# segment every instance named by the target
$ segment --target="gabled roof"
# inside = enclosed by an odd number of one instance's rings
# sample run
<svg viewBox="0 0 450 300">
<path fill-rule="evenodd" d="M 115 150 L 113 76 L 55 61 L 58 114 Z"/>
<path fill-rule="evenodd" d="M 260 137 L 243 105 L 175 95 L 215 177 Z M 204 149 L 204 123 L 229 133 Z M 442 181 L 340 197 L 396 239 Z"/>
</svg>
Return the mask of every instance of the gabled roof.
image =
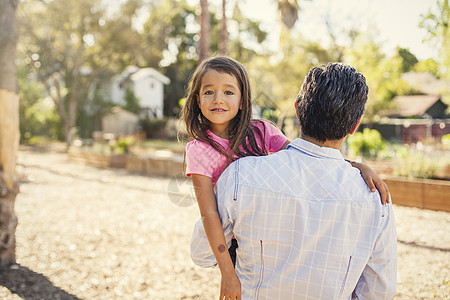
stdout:
<svg viewBox="0 0 450 300">
<path fill-rule="evenodd" d="M 139 117 L 135 114 L 118 106 L 113 106 L 109 114 L 107 114 L 107 116 L 120 114 L 125 115 L 127 115 L 129 117 L 133 117 L 137 118 Z"/>
<path fill-rule="evenodd" d="M 411 95 L 409 96 L 395 96 L 392 100 L 396 108 L 389 114 L 392 115 L 406 117 L 421 116 L 425 114 L 436 102 L 440 100 L 440 96 L 434 95 Z"/>
<path fill-rule="evenodd" d="M 138 71 L 131 74 L 130 79 L 133 81 L 139 80 L 143 78 L 152 77 L 163 83 L 167 85 L 168 84 L 170 83 L 170 79 L 157 71 L 155 69 L 148 67 L 150 68 L 140 68 Z"/>
<path fill-rule="evenodd" d="M 128 80 L 134 81 L 142 79 L 147 77 L 151 77 L 167 85 L 170 83 L 170 79 L 151 67 L 145 68 L 140 68 L 136 66 L 128 66 L 122 73 L 113 77 L 113 80 L 120 83 L 126 81 L 130 81 Z"/>
</svg>

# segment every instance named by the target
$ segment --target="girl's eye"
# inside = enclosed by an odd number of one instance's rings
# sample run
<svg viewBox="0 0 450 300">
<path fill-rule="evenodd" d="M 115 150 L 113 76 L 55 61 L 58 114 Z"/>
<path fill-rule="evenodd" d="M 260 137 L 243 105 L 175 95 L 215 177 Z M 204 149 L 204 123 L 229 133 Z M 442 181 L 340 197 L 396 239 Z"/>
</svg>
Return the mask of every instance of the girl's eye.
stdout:
<svg viewBox="0 0 450 300">
<path fill-rule="evenodd" d="M 203 94 L 207 95 L 211 95 L 214 93 L 211 91 L 207 91 Z"/>
<path fill-rule="evenodd" d="M 233 95 L 233 92 L 229 91 L 226 91 L 225 94 L 228 95 Z"/>
</svg>

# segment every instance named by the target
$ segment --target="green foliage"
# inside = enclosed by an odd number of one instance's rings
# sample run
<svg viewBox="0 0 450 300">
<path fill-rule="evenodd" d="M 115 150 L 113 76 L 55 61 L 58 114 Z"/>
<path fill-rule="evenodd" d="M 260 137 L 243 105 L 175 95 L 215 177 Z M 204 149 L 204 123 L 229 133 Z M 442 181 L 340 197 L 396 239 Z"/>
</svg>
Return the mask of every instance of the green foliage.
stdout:
<svg viewBox="0 0 450 300">
<path fill-rule="evenodd" d="M 170 78 L 171 82 L 164 92 L 164 114 L 168 116 L 178 115 L 180 107 L 179 100 L 185 96 L 186 84 L 198 62 L 198 29 L 196 7 L 186 0 L 162 0 L 156 1 L 130 0 L 121 1 L 115 12 L 108 9 L 109 2 L 98 0 L 80 0 L 36 1 L 24 0 L 24 4 L 18 7 L 18 28 L 20 39 L 18 45 L 18 58 L 27 70 L 21 75 L 23 79 L 32 71 L 37 79 L 21 82 L 21 120 L 22 138 L 35 135 L 60 136 L 63 129 L 77 127 L 80 137 L 88 138 L 93 130 L 99 130 L 101 117 L 110 108 L 105 88 L 112 75 L 117 74 L 130 65 L 154 67 Z M 228 18 L 229 34 L 229 55 L 237 59 L 245 65 L 250 75 L 255 103 L 271 111 L 265 112 L 265 117 L 271 119 L 282 119 L 295 116 L 293 102 L 304 77 L 311 67 L 331 61 L 341 61 L 357 68 L 367 79 L 370 91 L 365 118 L 376 120 L 377 116 L 392 110 L 391 99 L 395 96 L 414 92 L 400 79 L 402 73 L 408 71 L 429 71 L 438 76 L 442 64 L 432 60 L 417 62 L 417 58 L 409 50 L 400 48 L 394 56 L 386 57 L 381 50 L 381 45 L 375 42 L 375 33 L 361 33 L 354 29 L 346 33 L 350 42 L 347 46 L 338 45 L 331 32 L 332 45 L 326 49 L 319 43 L 304 40 L 298 32 L 281 29 L 281 50 L 273 54 L 263 46 L 268 34 L 259 22 L 248 19 L 240 10 L 239 5 L 236 1 L 232 16 Z M 440 12 L 424 16 L 423 26 L 430 34 L 430 39 L 441 48 L 448 40 L 448 14 L 448 0 L 437 0 Z M 213 55 L 218 48 L 220 26 L 218 10 L 215 5 L 210 5 L 211 13 L 211 51 Z M 138 113 L 138 99 L 127 90 L 125 109 Z M 53 100 L 52 114 L 42 113 L 44 90 Z M 155 132 L 162 131 L 156 121 L 142 121 L 149 137 Z M 137 27 L 139 13 L 148 7 L 148 18 L 141 27 Z"/>
<path fill-rule="evenodd" d="M 246 66 L 249 72 L 253 88 L 253 95 L 256 95 L 258 101 L 261 101 L 259 95 L 264 95 L 262 103 L 256 102 L 260 107 L 275 109 L 277 117 L 295 117 L 295 111 L 293 108 L 293 103 L 301 85 L 303 79 L 311 67 L 327 62 L 331 57 L 327 50 L 316 43 L 312 43 L 304 40 L 293 32 L 285 32 L 282 42 L 282 49 L 279 55 L 279 59 L 275 61 L 271 59 L 269 55 L 259 55 L 251 60 Z"/>
<path fill-rule="evenodd" d="M 344 51 L 344 62 L 354 67 L 366 77 L 366 81 L 369 87 L 368 101 L 366 105 L 365 118 L 369 120 L 373 119 L 378 113 L 381 110 L 385 109 L 388 103 L 384 97 L 380 95 L 380 91 L 383 87 L 383 82 L 385 82 L 392 79 L 393 75 L 391 72 L 399 69 L 401 61 L 398 59 L 388 63 L 385 62 L 386 57 L 381 51 L 381 46 L 375 42 L 372 35 L 358 33 L 354 38 L 353 45 Z"/>
<path fill-rule="evenodd" d="M 229 36 L 228 48 L 229 55 L 237 59 L 244 64 L 252 60 L 253 57 L 257 54 L 255 49 L 259 50 L 260 46 L 266 39 L 268 33 L 261 29 L 260 22 L 251 20 L 243 15 L 239 7 L 238 1 L 234 7 L 232 18 L 228 20 L 228 27 L 233 27 L 237 29 L 236 33 Z M 219 34 L 212 34 L 212 44 L 218 44 Z M 217 26 L 212 30 L 219 32 L 219 26 Z"/>
<path fill-rule="evenodd" d="M 139 114 L 140 110 L 140 99 L 136 97 L 133 90 L 129 88 L 126 88 L 125 92 L 125 96 L 124 101 L 125 99 L 125 106 L 124 104 L 123 108 L 133 113 L 138 114 Z"/>
<path fill-rule="evenodd" d="M 143 147 L 150 149 L 163 150 L 168 150 L 179 153 L 184 153 L 187 141 L 168 140 L 166 139 L 149 139 L 144 143 Z"/>
<path fill-rule="evenodd" d="M 385 141 L 382 139 L 381 135 L 378 131 L 374 129 L 364 128 L 362 132 L 357 132 L 347 138 L 347 143 L 351 152 L 353 156 L 358 156 L 362 155 L 364 157 L 376 157 L 378 152 L 384 149 L 386 145 Z"/>
<path fill-rule="evenodd" d="M 23 143 L 33 143 L 36 139 L 33 137 L 43 137 L 37 140 L 46 139 L 51 140 L 61 140 L 63 136 L 61 121 L 55 110 L 53 101 L 49 98 L 44 98 L 44 86 L 39 82 L 32 80 L 29 75 L 30 70 L 29 65 L 20 59 L 17 68 L 17 76 L 19 88 L 20 103 L 19 101 L 20 142 Z"/>
<path fill-rule="evenodd" d="M 139 124 L 142 129 L 146 134 L 146 138 L 150 139 L 151 138 L 159 138 L 165 128 L 167 124 L 167 119 L 151 119 L 148 118 L 144 119 L 140 119 Z"/>
<path fill-rule="evenodd" d="M 262 112 L 262 118 L 266 120 L 268 120 L 276 124 L 278 120 L 278 117 L 275 110 L 271 109 L 264 109 Z"/>
<path fill-rule="evenodd" d="M 114 74 L 118 73 L 122 65 L 137 62 L 137 58 L 133 58 L 129 53 L 136 53 L 132 47 L 141 44 L 139 40 L 131 40 L 136 37 L 136 32 L 132 26 L 133 15 L 136 11 L 138 2 L 133 0 L 125 2 L 121 13 L 114 15 L 109 13 L 106 7 L 106 2 L 99 0 L 88 0 L 70 1 L 66 0 L 52 1 L 26 1 L 18 7 L 18 14 L 17 27 L 20 38 L 18 45 L 19 54 L 30 67 L 36 78 L 46 89 L 47 94 L 52 98 L 63 125 L 67 146 L 72 142 L 72 135 L 77 125 L 76 120 L 81 119 L 78 114 L 82 111 L 81 107 L 87 98 Z"/>
<path fill-rule="evenodd" d="M 129 136 L 125 137 L 121 137 L 116 140 L 111 140 L 109 143 L 109 154 L 126 154 L 130 152 L 130 148 L 134 145 L 136 141 L 134 136 Z M 101 145 L 95 145 L 98 151 L 103 153 L 105 152 L 105 148 Z M 100 146 L 100 148 L 97 147 Z"/>
<path fill-rule="evenodd" d="M 39 136 L 35 135 L 37 136 L 33 136 L 26 140 L 25 143 L 26 144 L 31 146 L 44 147 L 48 146 L 55 142 L 55 139 L 47 136 Z"/>
<path fill-rule="evenodd" d="M 150 66 L 156 66 L 161 65 L 168 66 L 180 60 L 196 58 L 197 54 L 195 41 L 194 37 L 196 33 L 185 29 L 194 22 L 196 22 L 195 8 L 187 4 L 185 0 L 176 1 L 174 0 L 164 0 L 162 1 L 152 1 L 150 14 L 143 27 L 143 42 L 145 46 L 144 57 L 146 64 Z M 170 59 L 164 61 L 164 52 L 169 53 Z"/>
<path fill-rule="evenodd" d="M 404 72 L 402 73 L 411 71 L 418 62 L 418 58 L 407 49 L 403 48 L 398 48 L 397 51 L 397 55 L 401 57 L 402 59 L 402 64 L 401 71 Z"/>
<path fill-rule="evenodd" d="M 450 150 L 450 134 L 447 134 L 442 137 L 442 144 L 444 149 L 449 150 Z"/>
<path fill-rule="evenodd" d="M 129 153 L 130 146 L 134 143 L 133 142 L 131 139 L 123 138 L 119 138 L 117 142 L 116 141 L 116 146 L 120 154 L 125 154 Z"/>
<path fill-rule="evenodd" d="M 433 46 L 440 50 L 439 53 L 442 66 L 441 70 L 445 72 L 444 76 L 450 79 L 450 32 L 449 28 L 450 20 L 450 8 L 448 0 L 436 0 L 437 8 L 437 12 L 433 12 L 430 10 L 426 15 L 422 15 L 422 20 L 419 25 L 420 27 L 425 29 L 428 33 L 427 41 Z"/>
<path fill-rule="evenodd" d="M 180 98 L 178 102 L 178 104 L 181 108 L 182 107 L 185 105 L 187 98 L 185 97 L 181 98 Z"/>
<path fill-rule="evenodd" d="M 176 116 L 179 112 L 179 108 L 177 100 L 183 97 L 185 93 L 185 84 L 196 66 L 198 62 L 197 41 L 197 32 L 188 29 L 196 26 L 196 18 L 195 7 L 191 6 L 184 0 L 177 1 L 173 0 L 153 1 L 149 17 L 144 25 L 142 36 L 145 47 L 143 54 L 146 64 L 160 69 L 164 75 L 170 78 L 171 82 L 169 86 L 164 89 L 164 114 L 168 116 Z"/>
<path fill-rule="evenodd" d="M 414 152 L 410 150 L 405 146 L 397 150 L 397 156 L 402 164 L 399 169 L 395 170 L 395 175 L 399 176 L 415 178 L 433 178 L 438 170 L 443 164 L 443 161 L 438 159 L 427 157 L 422 151 L 418 151 Z"/>
<path fill-rule="evenodd" d="M 369 94 L 365 114 L 365 119 L 376 122 L 380 115 L 384 115 L 390 112 L 393 107 L 391 100 L 396 96 L 416 93 L 401 78 L 402 73 L 413 69 L 417 62 L 417 58 L 409 50 L 405 49 L 399 48 L 394 56 L 390 57 L 386 57 L 381 51 L 381 46 L 374 42 L 373 38 L 370 34 L 366 35 L 359 34 L 355 36 L 354 45 L 346 49 L 344 54 L 345 62 L 351 65 L 364 74 L 367 83 L 369 87 Z"/>
<path fill-rule="evenodd" d="M 95 131 L 100 131 L 102 124 L 102 119 L 105 115 L 109 113 L 111 109 L 114 105 L 110 100 L 105 98 L 99 90 L 95 90 L 92 94 L 81 100 L 77 114 L 77 126 L 79 138 L 88 139 L 92 138 L 92 133 Z"/>
<path fill-rule="evenodd" d="M 34 137 L 45 137 L 51 140 L 61 140 L 63 136 L 61 128 L 61 121 L 59 117 L 55 112 L 53 103 L 49 98 L 37 100 L 34 105 L 27 107 L 21 107 L 20 129 L 21 135 L 21 143 L 30 143 Z"/>
<path fill-rule="evenodd" d="M 414 67 L 414 71 L 417 72 L 431 72 L 436 78 L 440 78 L 441 76 L 440 70 L 440 66 L 438 62 L 431 58 L 430 58 L 423 61 L 419 61 Z"/>
</svg>

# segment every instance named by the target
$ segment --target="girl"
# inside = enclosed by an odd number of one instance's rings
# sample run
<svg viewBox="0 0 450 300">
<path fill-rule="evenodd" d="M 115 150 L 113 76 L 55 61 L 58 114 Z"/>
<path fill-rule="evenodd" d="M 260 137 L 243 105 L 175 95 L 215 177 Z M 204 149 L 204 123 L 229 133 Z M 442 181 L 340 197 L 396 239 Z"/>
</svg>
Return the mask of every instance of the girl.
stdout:
<svg viewBox="0 0 450 300">
<path fill-rule="evenodd" d="M 205 231 L 212 250 L 220 269 L 222 278 L 221 283 L 220 299 L 240 299 L 241 288 L 239 280 L 235 272 L 231 256 L 235 255 L 235 247 L 228 252 L 218 212 L 213 188 L 221 173 L 232 161 L 245 156 L 263 156 L 286 148 L 289 142 L 285 136 L 274 126 L 270 122 L 259 120 L 252 120 L 251 95 L 249 77 L 244 67 L 238 62 L 228 57 L 219 56 L 208 59 L 199 65 L 192 77 L 187 99 L 182 111 L 182 118 L 185 123 L 188 134 L 193 140 L 186 145 L 186 174 L 191 177 L 195 191 Z M 365 165 L 357 164 L 371 190 L 375 191 L 374 181 L 382 194 L 382 199 L 388 198 L 387 187 L 375 173 Z"/>
</svg>

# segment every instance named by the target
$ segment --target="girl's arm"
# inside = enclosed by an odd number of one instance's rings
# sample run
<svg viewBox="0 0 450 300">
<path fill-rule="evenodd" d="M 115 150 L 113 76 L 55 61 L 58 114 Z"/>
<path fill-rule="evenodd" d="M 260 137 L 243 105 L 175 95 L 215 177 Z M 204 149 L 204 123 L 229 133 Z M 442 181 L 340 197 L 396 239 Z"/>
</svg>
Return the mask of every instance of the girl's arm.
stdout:
<svg viewBox="0 0 450 300">
<path fill-rule="evenodd" d="M 286 149 L 287 145 L 289 145 L 290 141 L 288 139 L 283 146 L 282 146 L 280 150 L 282 150 Z"/>
<path fill-rule="evenodd" d="M 383 205 L 390 202 L 389 189 L 385 182 L 368 166 L 362 163 L 354 162 L 356 161 L 351 161 L 346 159 L 352 166 L 360 170 L 362 176 L 371 191 L 375 192 L 377 188 L 381 196 L 381 200 Z"/>
<path fill-rule="evenodd" d="M 229 299 L 241 299 L 241 285 L 238 277 L 237 276 L 230 256 L 228 250 L 217 207 L 217 203 L 214 195 L 212 182 L 210 177 L 197 174 L 191 174 L 192 181 L 198 203 L 203 224 L 206 235 L 221 272 L 221 284 L 220 299 Z"/>
</svg>

